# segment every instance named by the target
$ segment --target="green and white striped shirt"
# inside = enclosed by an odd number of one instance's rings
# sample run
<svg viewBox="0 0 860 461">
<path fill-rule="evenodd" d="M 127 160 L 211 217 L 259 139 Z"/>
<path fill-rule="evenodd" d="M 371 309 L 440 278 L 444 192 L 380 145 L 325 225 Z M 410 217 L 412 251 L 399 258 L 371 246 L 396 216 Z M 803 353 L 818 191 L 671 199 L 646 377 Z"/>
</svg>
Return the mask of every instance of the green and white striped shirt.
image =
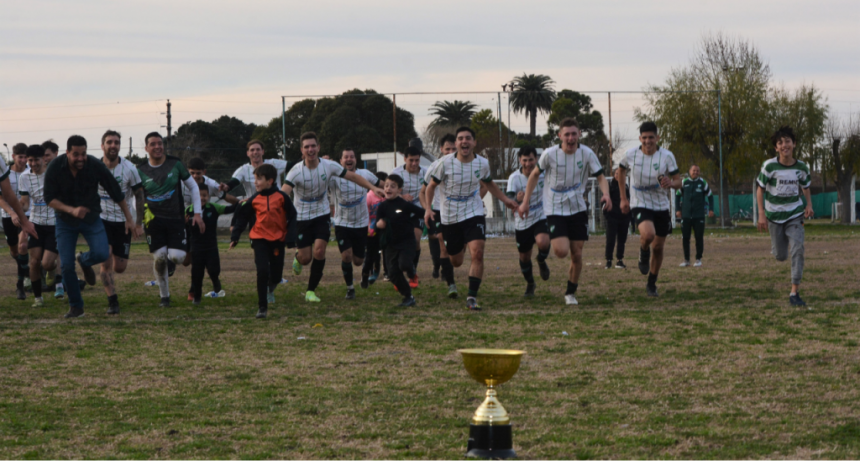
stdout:
<svg viewBox="0 0 860 461">
<path fill-rule="evenodd" d="M 545 177 L 543 173 L 539 176 L 539 181 L 531 195 L 529 205 L 529 215 L 524 219 L 520 218 L 519 213 L 514 213 L 515 221 L 515 229 L 520 231 L 525 230 L 540 221 L 546 219 L 544 212 L 544 197 L 543 192 Z M 520 192 L 525 192 L 528 181 L 528 177 L 522 173 L 522 167 L 512 173 L 509 177 L 506 191 L 511 198 L 516 200 L 516 195 Z"/>
<path fill-rule="evenodd" d="M 434 182 L 438 185 L 433 195 L 440 193 L 440 188 L 444 195 L 440 210 L 442 225 L 448 225 L 458 223 L 477 216 L 484 216 L 483 201 L 479 194 L 481 181 L 488 182 L 492 181 L 488 159 L 476 155 L 472 161 L 464 163 L 459 160 L 457 155 L 451 155 L 442 158 L 430 173 Z"/>
<path fill-rule="evenodd" d="M 20 193 L 19 186 L 20 176 L 30 171 L 28 166 L 23 172 L 17 172 L 5 166 L 5 164 L 0 164 L 0 177 L 4 178 L 8 176 L 11 188 L 15 193 L 15 199 L 20 200 L 21 195 Z M 0 207 L 0 217 L 5 218 L 9 218 L 12 216 Z M 7 202 L 11 199 L 7 198 Z M 28 215 L 30 213 L 24 213 Z M 0 162 L 2 162 L 1 158 Z"/>
<path fill-rule="evenodd" d="M 329 194 L 335 211 L 332 222 L 336 227 L 359 228 L 367 227 L 369 223 L 369 217 L 366 199 L 368 190 L 351 181 L 335 176 L 329 184 Z M 378 177 L 367 169 L 358 169 L 354 172 L 375 186 L 379 181 Z"/>
<path fill-rule="evenodd" d="M 55 214 L 53 209 L 49 207 L 45 201 L 44 188 L 45 171 L 37 175 L 28 170 L 19 177 L 19 191 L 22 196 L 29 196 L 29 201 L 30 221 L 36 224 L 44 226 L 55 226 Z"/>
<path fill-rule="evenodd" d="M 319 159 L 319 164 L 313 170 L 307 167 L 304 160 L 292 167 L 286 176 L 285 183 L 293 188 L 294 200 L 294 205 L 297 211 L 297 221 L 308 221 L 317 217 L 330 214 L 330 203 L 328 199 L 328 188 L 334 177 L 343 177 L 348 172 L 339 163 L 324 159 Z"/>
<path fill-rule="evenodd" d="M 537 166 L 545 178 L 543 192 L 543 207 L 545 215 L 571 216 L 578 213 L 586 211 L 584 194 L 589 176 L 598 176 L 603 174 L 603 169 L 595 153 L 588 146 L 579 145 L 576 151 L 572 154 L 566 154 L 560 146 L 556 145 L 545 150 L 538 160 Z"/>
<path fill-rule="evenodd" d="M 803 215 L 805 207 L 801 198 L 801 189 L 809 188 L 811 181 L 810 171 L 806 164 L 798 160 L 791 166 L 782 165 L 779 161 L 777 156 L 764 162 L 760 173 L 757 178 L 758 185 L 764 189 L 764 203 L 766 219 L 775 223 L 782 223 Z"/>
<path fill-rule="evenodd" d="M 627 172 L 628 183 L 630 187 L 630 209 L 643 208 L 658 211 L 668 211 L 671 205 L 668 192 L 660 187 L 660 176 L 673 176 L 680 173 L 673 153 L 666 149 L 659 147 L 655 153 L 649 156 L 642 153 L 641 146 L 627 151 L 620 164 Z"/>
<path fill-rule="evenodd" d="M 401 195 L 410 195 L 413 197 L 412 204 L 421 207 L 420 196 L 421 189 L 425 184 L 424 179 L 428 171 L 423 167 L 419 167 L 419 172 L 414 174 L 409 172 L 404 165 L 400 165 L 391 171 L 389 174 L 394 174 L 398 175 L 402 178 L 404 183 Z"/>
</svg>

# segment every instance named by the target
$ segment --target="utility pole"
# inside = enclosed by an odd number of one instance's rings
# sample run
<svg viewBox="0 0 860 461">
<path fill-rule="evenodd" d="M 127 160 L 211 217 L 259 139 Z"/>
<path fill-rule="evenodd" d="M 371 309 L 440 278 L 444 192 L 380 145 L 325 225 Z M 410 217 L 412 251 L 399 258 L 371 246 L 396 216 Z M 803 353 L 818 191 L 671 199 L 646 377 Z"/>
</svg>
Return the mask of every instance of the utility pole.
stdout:
<svg viewBox="0 0 860 461">
<path fill-rule="evenodd" d="M 166 150 L 169 154 L 169 140 L 171 136 L 172 132 L 171 117 L 172 119 L 171 112 L 171 104 L 168 98 L 167 103 L 167 111 L 166 115 L 167 121 L 167 135 Z"/>
<path fill-rule="evenodd" d="M 612 159 L 614 152 L 613 146 L 612 131 L 612 122 L 611 99 L 611 92 L 608 92 L 608 118 L 609 140 L 609 157 L 607 163 L 607 171 L 612 171 L 613 159 Z"/>
<path fill-rule="evenodd" d="M 392 116 L 393 118 L 393 142 L 394 162 L 394 166 L 397 167 L 397 153 L 396 138 L 397 134 L 396 127 L 396 94 L 393 94 Z"/>
<path fill-rule="evenodd" d="M 133 153 L 132 148 L 133 138 L 131 137 L 129 137 L 129 149 L 128 156 L 131 156 Z"/>
</svg>

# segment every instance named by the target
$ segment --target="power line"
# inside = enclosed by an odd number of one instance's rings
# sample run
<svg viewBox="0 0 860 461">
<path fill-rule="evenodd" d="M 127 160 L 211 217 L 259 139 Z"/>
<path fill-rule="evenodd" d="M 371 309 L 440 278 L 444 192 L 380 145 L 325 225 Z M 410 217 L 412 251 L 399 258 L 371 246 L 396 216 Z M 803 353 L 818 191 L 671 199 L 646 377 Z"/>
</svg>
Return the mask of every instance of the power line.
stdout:
<svg viewBox="0 0 860 461">
<path fill-rule="evenodd" d="M 147 114 L 151 115 L 153 113 L 150 111 L 148 112 L 120 113 L 121 114 L 106 114 L 84 115 L 73 116 L 57 117 L 52 117 L 21 119 L 8 119 L 0 120 L 0 122 L 7 122 L 30 121 L 53 120 L 61 119 L 80 118 L 106 117 L 111 116 L 115 116 L 138 115 Z"/>
<path fill-rule="evenodd" d="M 105 129 L 105 125 L 97 127 L 88 127 L 66 128 L 56 128 L 41 130 L 34 130 L 12 131 L 0 132 L 0 134 L 10 134 L 23 133 L 40 132 L 63 131 L 89 130 L 92 129 Z M 152 122 L 147 124 L 126 125 L 118 126 L 114 126 L 111 128 L 123 128 L 130 127 L 149 126 L 153 126 Z"/>
<path fill-rule="evenodd" d="M 128 101 L 119 101 L 111 103 L 101 103 L 85 104 L 65 105 L 53 106 L 31 107 L 0 107 L 0 110 L 31 110 L 48 109 L 55 108 L 78 107 L 100 106 L 109 105 L 124 104 L 128 104 L 150 102 L 156 102 L 164 100 L 162 99 L 155 100 L 150 100 Z"/>
</svg>

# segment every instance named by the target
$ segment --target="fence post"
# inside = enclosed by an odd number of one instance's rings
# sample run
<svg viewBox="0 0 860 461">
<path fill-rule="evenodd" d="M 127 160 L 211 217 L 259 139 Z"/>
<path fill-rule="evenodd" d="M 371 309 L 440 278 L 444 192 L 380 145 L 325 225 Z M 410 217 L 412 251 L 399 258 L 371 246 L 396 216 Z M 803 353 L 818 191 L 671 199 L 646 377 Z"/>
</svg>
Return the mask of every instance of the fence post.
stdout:
<svg viewBox="0 0 860 461">
<path fill-rule="evenodd" d="M 753 181 L 752 192 L 752 201 L 753 205 L 752 214 L 753 222 L 757 227 L 758 219 L 758 211 L 757 194 L 757 190 L 758 184 L 756 179 L 754 177 Z"/>
</svg>

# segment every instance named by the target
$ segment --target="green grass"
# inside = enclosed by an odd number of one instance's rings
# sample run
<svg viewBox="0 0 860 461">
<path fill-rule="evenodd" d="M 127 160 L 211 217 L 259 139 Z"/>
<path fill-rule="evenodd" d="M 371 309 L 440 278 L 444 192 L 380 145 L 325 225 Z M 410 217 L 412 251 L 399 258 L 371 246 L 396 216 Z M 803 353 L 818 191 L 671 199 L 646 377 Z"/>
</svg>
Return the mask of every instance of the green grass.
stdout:
<svg viewBox="0 0 860 461">
<path fill-rule="evenodd" d="M 635 236 L 628 243 L 628 271 L 602 269 L 603 238 L 595 235 L 586 245 L 578 308 L 563 306 L 566 261 L 551 259 L 552 279 L 538 284 L 538 297 L 525 301 L 512 238 L 488 241 L 480 314 L 464 310 L 464 300 L 448 301 L 441 283 L 430 278 L 427 247 L 422 254 L 417 308 L 399 309 L 393 288 L 382 280 L 347 303 L 335 247 L 330 247 L 318 306 L 302 301 L 308 270 L 279 288 L 268 320 L 257 321 L 252 254 L 246 243 L 230 253 L 221 248 L 225 299 L 205 299 L 200 308 L 185 301 L 189 270 L 180 267 L 172 281 L 174 308 L 159 309 L 157 289 L 142 286 L 151 276 L 151 262 L 142 245 L 135 245 L 128 272 L 117 277 L 123 314 L 108 318 L 104 294 L 95 287 L 85 290 L 87 317 L 72 321 L 61 319 L 68 306 L 52 299 L 39 311 L 13 298 L 11 260 L 0 269 L 0 386 L 0 458 L 462 458 L 470 419 L 485 391 L 469 378 L 455 349 L 467 347 L 521 348 L 528 352 L 516 377 L 499 388 L 499 398 L 512 415 L 515 448 L 521 458 L 860 458 L 860 402 L 858 398 L 860 307 L 856 258 L 860 245 L 849 228 L 809 226 L 803 294 L 810 308 L 790 308 L 787 299 L 790 268 L 771 259 L 769 238 L 747 230 L 717 231 L 706 239 L 705 268 L 681 270 L 679 236 L 670 237 L 657 300 L 645 297 L 644 279 L 635 268 Z M 466 288 L 467 263 L 456 272 L 462 291 Z"/>
</svg>

